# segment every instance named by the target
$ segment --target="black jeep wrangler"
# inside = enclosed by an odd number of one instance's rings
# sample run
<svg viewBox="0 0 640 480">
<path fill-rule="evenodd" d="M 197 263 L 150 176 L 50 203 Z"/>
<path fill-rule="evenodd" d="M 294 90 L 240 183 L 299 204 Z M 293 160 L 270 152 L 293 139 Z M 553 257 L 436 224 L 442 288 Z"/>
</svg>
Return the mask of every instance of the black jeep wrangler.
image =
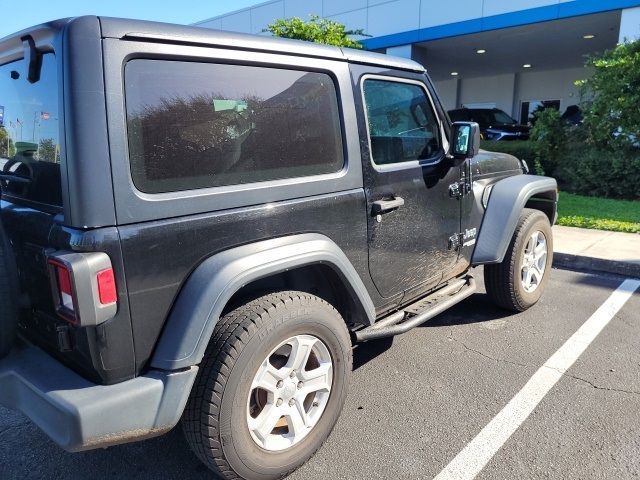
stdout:
<svg viewBox="0 0 640 480">
<path fill-rule="evenodd" d="M 404 333 L 471 295 L 476 288 L 471 269 L 483 264 L 487 293 L 499 306 L 520 312 L 538 301 L 550 272 L 557 193 L 555 180 L 527 174 L 526 165 L 509 155 L 479 151 L 479 125 L 463 122 L 451 124 L 423 67 L 409 60 L 346 49 L 188 27 L 107 18 L 83 17 L 44 24 L 0 40 L 0 102 L 4 107 L 4 125 L 0 130 L 0 404 L 23 411 L 61 447 L 73 451 L 104 447 L 163 434 L 181 422 L 188 443 L 203 462 L 224 478 L 268 479 L 281 477 L 306 461 L 325 441 L 341 412 L 352 368 L 352 344 Z"/>
</svg>

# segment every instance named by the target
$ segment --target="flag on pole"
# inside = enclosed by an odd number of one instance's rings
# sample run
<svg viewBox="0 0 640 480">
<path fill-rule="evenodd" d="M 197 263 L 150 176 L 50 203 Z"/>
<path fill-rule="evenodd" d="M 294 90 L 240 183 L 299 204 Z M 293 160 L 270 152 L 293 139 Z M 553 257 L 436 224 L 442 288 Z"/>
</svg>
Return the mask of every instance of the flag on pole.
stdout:
<svg viewBox="0 0 640 480">
<path fill-rule="evenodd" d="M 45 111 L 41 112 L 40 117 L 43 120 L 49 120 L 50 116 L 49 112 L 43 112 Z"/>
</svg>

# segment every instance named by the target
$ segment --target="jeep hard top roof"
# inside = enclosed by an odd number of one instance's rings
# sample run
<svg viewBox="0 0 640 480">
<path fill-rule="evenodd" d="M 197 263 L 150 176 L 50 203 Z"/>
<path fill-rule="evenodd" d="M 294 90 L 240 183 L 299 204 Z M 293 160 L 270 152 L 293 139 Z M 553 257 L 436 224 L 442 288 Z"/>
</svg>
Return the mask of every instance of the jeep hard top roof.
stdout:
<svg viewBox="0 0 640 480">
<path fill-rule="evenodd" d="M 420 64 L 411 60 L 377 53 L 317 44 L 310 42 L 223 31 L 195 26 L 187 26 L 156 22 L 105 17 L 73 17 L 54 21 L 29 28 L 0 39 L 0 49 L 20 41 L 21 37 L 28 34 L 45 34 L 68 27 L 76 21 L 83 18 L 96 18 L 100 24 L 102 38 L 113 38 L 127 40 L 135 40 L 198 46 L 220 47 L 232 49 L 290 54 L 302 56 L 345 61 L 362 64 L 420 72 L 424 72 L 425 68 Z"/>
</svg>

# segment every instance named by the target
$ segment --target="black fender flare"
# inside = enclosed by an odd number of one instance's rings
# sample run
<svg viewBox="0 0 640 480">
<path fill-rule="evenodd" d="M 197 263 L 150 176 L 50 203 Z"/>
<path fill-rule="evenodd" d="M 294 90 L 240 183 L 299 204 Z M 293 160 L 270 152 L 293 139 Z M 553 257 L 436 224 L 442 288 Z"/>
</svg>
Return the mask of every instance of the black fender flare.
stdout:
<svg viewBox="0 0 640 480">
<path fill-rule="evenodd" d="M 371 325 L 375 320 L 375 307 L 360 277 L 341 249 L 329 238 L 321 234 L 309 233 L 277 238 L 240 246 L 218 253 L 204 260 L 190 275 L 180 292 L 169 315 L 151 362 L 152 367 L 167 370 L 176 370 L 200 364 L 216 324 L 224 308 L 235 292 L 252 281 L 299 267 L 315 264 L 326 264 L 338 273 L 352 297 L 362 306 L 363 314 Z"/>
<path fill-rule="evenodd" d="M 558 193 L 556 180 L 549 177 L 530 175 L 517 175 L 500 180 L 491 186 L 491 190 L 472 257 L 472 265 L 490 264 L 502 262 L 516 227 L 521 212 L 528 202 L 534 199 L 538 202 L 548 202 L 550 206 L 550 222 L 553 226 L 556 217 Z"/>
</svg>

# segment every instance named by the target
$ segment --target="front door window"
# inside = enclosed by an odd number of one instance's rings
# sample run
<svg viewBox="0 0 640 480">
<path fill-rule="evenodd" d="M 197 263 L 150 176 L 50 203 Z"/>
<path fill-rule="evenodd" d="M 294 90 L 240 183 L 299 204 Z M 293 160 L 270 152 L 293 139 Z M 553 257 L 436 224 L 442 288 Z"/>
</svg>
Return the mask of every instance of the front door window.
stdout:
<svg viewBox="0 0 640 480">
<path fill-rule="evenodd" d="M 437 159 L 442 152 L 442 146 L 438 122 L 423 87 L 412 83 L 404 83 L 375 79 L 366 79 L 363 88 L 373 160 L 374 164 L 379 166 L 407 162 Z"/>
</svg>

